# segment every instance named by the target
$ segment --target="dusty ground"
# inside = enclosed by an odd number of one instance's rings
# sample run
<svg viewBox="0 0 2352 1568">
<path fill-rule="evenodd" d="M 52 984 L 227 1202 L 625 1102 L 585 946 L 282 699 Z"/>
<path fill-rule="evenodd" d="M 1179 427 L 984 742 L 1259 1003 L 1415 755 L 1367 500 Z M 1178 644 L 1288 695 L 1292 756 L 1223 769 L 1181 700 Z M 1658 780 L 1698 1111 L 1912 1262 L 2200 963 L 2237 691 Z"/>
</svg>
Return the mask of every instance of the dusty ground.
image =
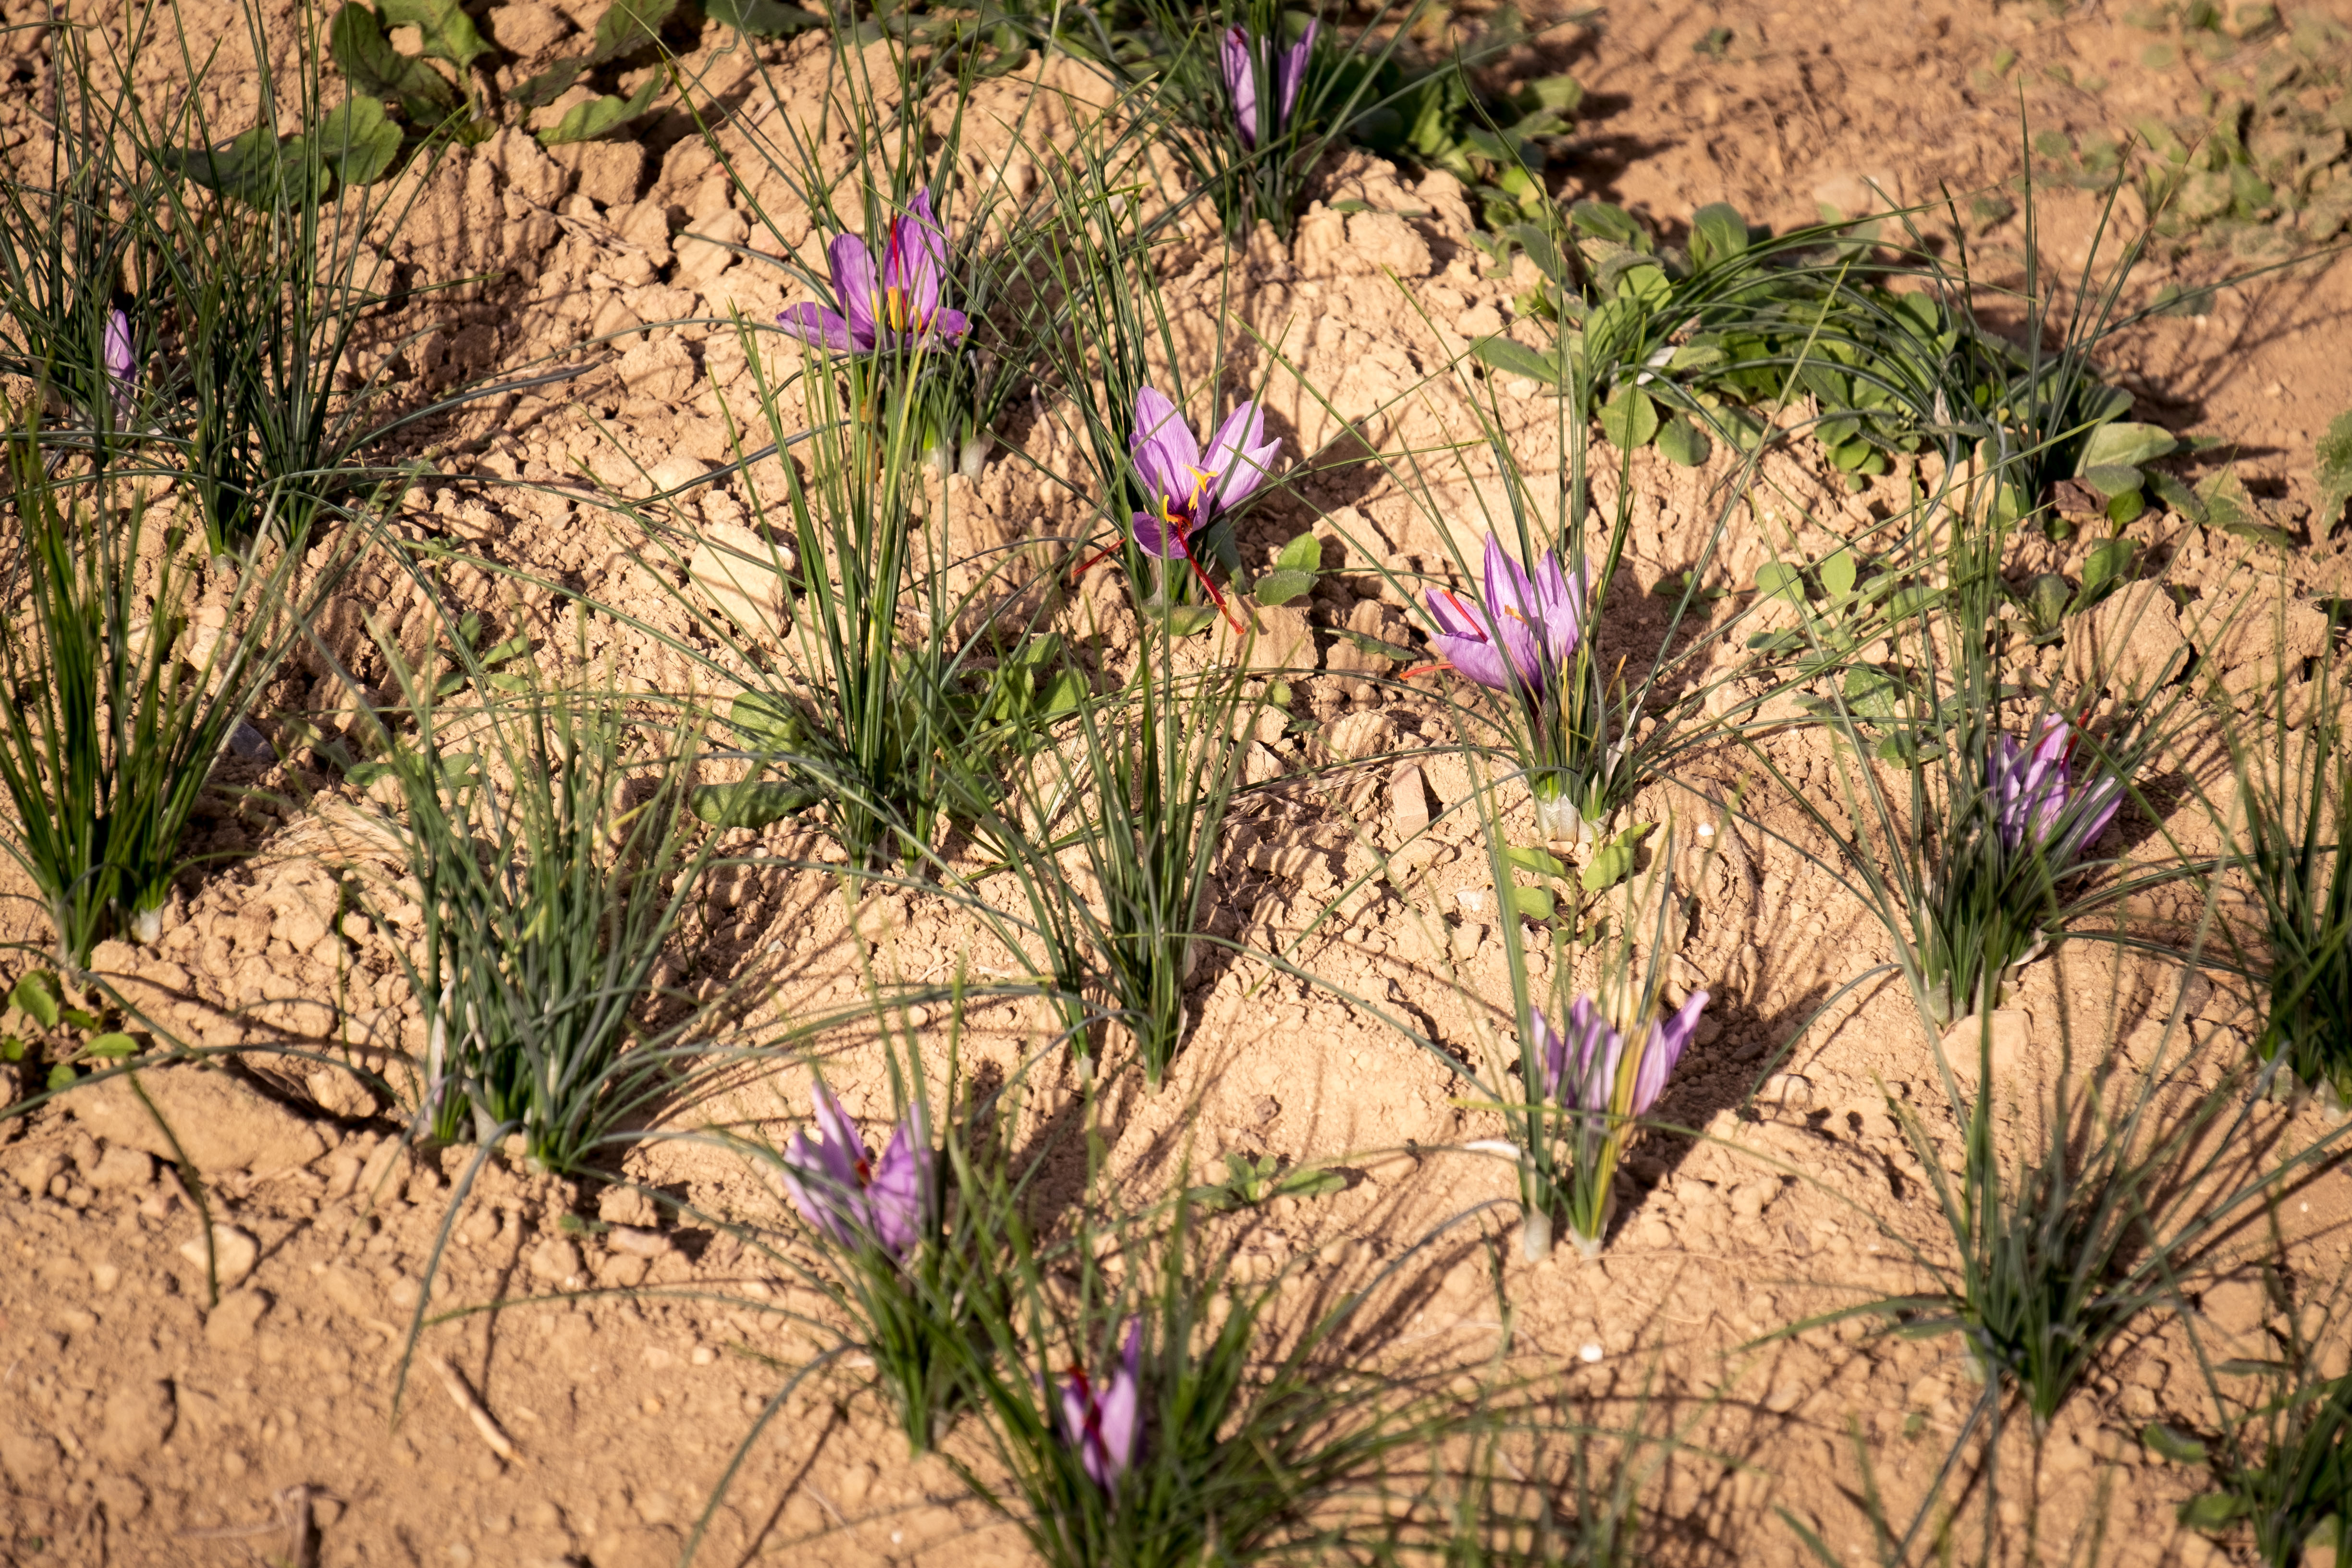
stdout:
<svg viewBox="0 0 2352 1568">
<path fill-rule="evenodd" d="M 394 1416 L 396 1357 L 465 1151 L 413 1158 L 348 1078 L 290 1074 L 257 1057 L 255 1074 L 149 1075 L 255 1258 L 211 1305 L 193 1215 L 126 1099 L 96 1094 L 0 1131 L 0 1552 L 9 1562 L 233 1563 L 281 1555 L 306 1505 L 326 1563 L 672 1563 L 739 1442 L 812 1342 L 781 1315 L 813 1298 L 708 1225 L 488 1165 L 457 1216 L 436 1303 L 515 1303 L 430 1330 L 423 1342 L 511 1440 L 501 1458 L 422 1359 Z M 1754 763 L 1727 747 L 1643 798 L 1636 816 L 1712 821 L 1719 835 L 1684 960 L 1717 1002 L 1660 1114 L 1708 1136 L 1648 1151 L 1606 1258 L 1519 1261 L 1506 1203 L 1412 1256 L 1392 1318 L 1396 1350 L 1485 1356 L 1510 1304 L 1516 1347 L 1601 1411 L 1651 1385 L 1650 1419 L 1706 1446 L 1655 1481 L 1660 1552 L 1688 1560 L 1797 1562 L 1784 1507 L 1859 1557 L 1867 1535 L 1850 1498 L 1857 1429 L 1900 1506 L 1915 1500 L 1971 1395 L 1951 1342 L 1864 1341 L 1849 1327 L 1748 1349 L 1757 1335 L 1912 1279 L 1900 1243 L 1935 1246 L 1934 1218 L 1879 1090 L 1935 1105 L 1934 1068 L 1900 998 L 1866 990 L 1792 1040 L 1822 999 L 1888 953 L 1860 905 L 1766 832 L 1714 810 Z M 1868 203 L 1999 186 L 2019 168 L 2018 83 L 2032 126 L 2080 134 L 2190 110 L 2231 60 L 2146 65 L 2147 33 L 2092 13 L 1890 3 L 1775 11 L 1728 4 L 1634 8 L 1554 36 L 1514 68 L 1574 70 L 1590 92 L 1561 193 L 1623 202 L 1670 237 L 1708 201 L 1780 226 Z M 1397 1258 L 1442 1219 L 1511 1192 L 1503 1164 L 1460 1146 L 1496 1133 L 1439 1063 L 1334 992 L 1392 1005 L 1448 1047 L 1473 1052 L 1508 994 L 1475 813 L 1453 812 L 1408 856 L 1419 877 L 1364 889 L 1291 955 L 1327 985 L 1212 964 L 1191 1004 L 1200 1023 L 1167 1089 L 1124 1097 L 1106 1121 L 1118 1169 L 1149 1185 L 1185 1146 L 1338 1160 L 1349 1190 L 1234 1223 L 1234 1247 L 1323 1290 Z M 648 321 L 776 310 L 798 295 L 774 273 L 685 236 L 761 237 L 709 153 L 672 115 L 642 138 L 556 162 L 513 131 L 442 169 L 391 257 L 433 276 L 499 275 L 451 299 L 406 367 L 423 390 Z M 1212 928 L 1260 949 L 1286 941 L 1469 783 L 1440 703 L 1367 682 L 1333 628 L 1405 638 L 1403 601 L 1375 570 L 1443 573 L 1442 518 L 1475 536 L 1474 475 L 1444 479 L 1431 506 L 1368 469 L 1322 468 L 1255 510 L 1244 543 L 1266 550 L 1311 525 L 1342 565 L 1311 602 L 1303 699 L 1324 730 L 1254 747 Z M 624 339 L 609 369 L 428 433 L 448 476 L 416 497 L 417 525 L 709 647 L 675 591 L 648 582 L 579 468 L 631 491 L 694 476 L 728 456 L 721 408 L 757 421 L 732 332 L 688 326 Z M 415 1013 L 382 930 L 336 916 L 336 878 L 367 858 L 363 800 L 282 764 L 251 782 L 301 806 L 205 820 L 205 847 L 236 854 L 174 895 L 157 952 L 107 946 L 98 963 L 192 1040 L 414 1046 Z M 1399 397 L 1510 317 L 1516 286 L 1475 266 L 1458 189 L 1358 156 L 1332 170 L 1322 199 L 1377 211 L 1311 216 L 1290 254 L 1194 249 L 1175 294 L 1228 298 L 1375 445 L 1419 441 L 1455 405 Z M 936 1461 L 909 1466 L 876 1396 L 846 1370 L 793 1397 L 754 1447 L 712 1524 L 703 1561 L 1012 1563 L 1023 1552 Z M 2310 263 L 2133 332 L 2108 359 L 2147 419 L 2229 438 L 2251 486 L 2291 526 L 2309 506 L 2313 440 L 2352 399 L 2343 319 L 2352 271 Z M 940 981 L 976 950 L 955 911 L 925 895 L 882 899 L 852 928 L 837 882 L 814 870 L 725 876 L 679 938 L 676 979 L 747 976 L 749 1034 L 853 998 L 862 969 Z M 2100 1518 L 2109 1551 L 2135 1563 L 2213 1552 L 2171 1521 L 2196 1479 L 2142 1452 L 2144 1421 L 2212 1419 L 2177 1327 L 2156 1321 L 2063 1410 L 2042 1454 L 2040 1550 L 2059 1555 Z M 2030 973 L 2021 1072 L 2057 1039 L 2147 1041 L 2179 992 L 2179 972 L 2079 944 Z M 1769 523 L 1801 519 L 1813 539 L 1885 515 L 1897 479 L 1852 497 L 1800 458 L 1774 457 L 1727 544 L 1727 569 L 1745 584 Z M 1634 569 L 1644 584 L 1694 559 L 1729 458 L 1704 470 L 1638 460 Z M 733 1159 L 676 1146 L 628 1173 L 703 1215 L 777 1222 L 778 1199 Z M 1050 489 L 1006 454 L 948 486 L 971 540 L 1013 540 L 1055 515 Z M 2275 557 L 2158 513 L 2133 526 L 2204 599 L 2280 570 Z M 2330 1279 L 2345 1267 L 2352 1190 L 2329 1174 L 2287 1205 L 2294 1268 Z M 568 637 L 562 602 L 460 567 L 446 587 L 505 630 Z M 682 690 L 692 672 L 646 632 L 599 616 L 588 636 L 624 683 Z M 1278 372 L 1267 392 L 1292 458 L 1331 448 L 1332 415 Z M 718 1110 L 781 1137 L 806 1092 L 801 1071 L 740 1088 Z M 2214 1065 L 2242 1046 L 2247 1017 L 2229 988 L 2197 984 L 2186 1009 Z M 982 1009 L 961 1040 L 967 1068 L 1008 1070 L 1039 1022 Z M 2256 1344 L 2260 1289 L 2239 1273 L 2200 1283 L 2209 1331 Z M 2041 215 L 2051 258 L 2080 265 L 2095 198 L 2053 188 Z M 2284 566 L 2294 595 L 2352 594 L 2345 533 Z M 887 1113 L 874 1051 L 849 1039 L 827 1068 L 857 1115 Z M 351 605 L 423 613 L 408 581 L 371 564 L 346 592 Z M 282 681 L 275 709 L 331 718 L 342 696 L 320 668 Z M 1826 780 L 1827 742 L 1790 730 L 1767 744 L 1792 777 Z M 1973 235 L 1983 276 L 2021 276 L 2014 218 Z M 1002 434 L 1056 473 L 1075 457 L 1026 413 Z M 2154 264 L 2138 287 L 2211 276 L 2224 262 L 2204 249 Z M 766 52 L 805 91 L 822 47 L 806 39 Z M 2275 1110 L 2262 1130 L 2293 1142 L 2327 1131 L 2324 1116 Z M 718 63 L 714 90 L 770 115 L 737 61 Z M 806 216 L 764 189 L 784 240 L 814 250 Z M 692 502 L 707 525 L 740 521 L 733 483 Z M 1802 839 L 1795 813 L 1750 789 L 1763 826 Z M 0 140 L 26 148 L 29 94 L 10 93 Z M 2210 845 L 2210 826 L 2179 791 L 2182 840 Z M 1374 264 L 1394 267 L 1434 322 L 1417 321 Z M 809 857 L 815 837 L 782 826 L 761 847 Z M 1515 411 L 1532 452 L 1551 437 L 1532 405 Z M 12 35 L 18 87 L 47 68 Z M 355 653 L 355 613 L 329 628 Z"/>
</svg>

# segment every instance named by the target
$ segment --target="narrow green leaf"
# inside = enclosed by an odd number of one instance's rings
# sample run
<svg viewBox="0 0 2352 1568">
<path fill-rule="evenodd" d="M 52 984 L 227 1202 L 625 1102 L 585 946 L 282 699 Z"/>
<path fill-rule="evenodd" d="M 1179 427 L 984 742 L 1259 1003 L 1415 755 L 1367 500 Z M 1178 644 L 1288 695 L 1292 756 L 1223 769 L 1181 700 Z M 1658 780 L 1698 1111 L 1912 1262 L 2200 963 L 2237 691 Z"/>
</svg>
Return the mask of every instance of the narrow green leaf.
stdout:
<svg viewBox="0 0 2352 1568">
<path fill-rule="evenodd" d="M 1694 267 L 1722 262 L 1745 253 L 1748 243 L 1748 225 L 1737 208 L 1727 203 L 1716 203 L 1701 207 L 1693 216 L 1691 255 Z"/>
<path fill-rule="evenodd" d="M 2249 1500 L 2229 1493 L 2205 1493 L 2179 1504 L 2177 1516 L 2182 1525 L 2201 1531 L 2217 1531 L 2227 1528 L 2250 1510 Z"/>
<path fill-rule="evenodd" d="M 2202 1464 L 2208 1457 L 2207 1446 L 2200 1440 L 2163 1423 L 2151 1422 L 2145 1426 L 2141 1435 L 2142 1445 L 2155 1454 L 2173 1463 L 2187 1464 Z"/>
<path fill-rule="evenodd" d="M 2316 445 L 2314 483 L 2319 497 L 2310 533 L 2315 542 L 2328 537 L 2343 520 L 2347 500 L 2352 500 L 2352 410 L 2337 416 Z"/>
</svg>

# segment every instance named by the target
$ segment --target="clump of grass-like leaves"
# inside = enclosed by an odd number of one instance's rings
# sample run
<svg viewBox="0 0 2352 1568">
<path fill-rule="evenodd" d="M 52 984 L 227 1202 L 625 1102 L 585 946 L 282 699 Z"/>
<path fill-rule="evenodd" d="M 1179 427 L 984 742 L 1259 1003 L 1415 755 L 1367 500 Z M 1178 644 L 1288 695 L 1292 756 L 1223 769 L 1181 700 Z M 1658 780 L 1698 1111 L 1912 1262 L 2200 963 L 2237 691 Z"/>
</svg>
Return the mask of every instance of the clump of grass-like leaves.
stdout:
<svg viewBox="0 0 2352 1568">
<path fill-rule="evenodd" d="M 0 623 L 0 777 L 13 808 L 5 846 L 40 893 L 55 934 L 60 967 L 78 975 L 97 942 L 112 934 L 152 942 L 173 877 L 186 864 L 180 841 L 215 763 L 348 562 L 339 549 L 312 567 L 283 550 L 228 567 L 234 577 L 216 634 L 202 640 L 192 623 L 204 567 L 184 552 L 182 527 L 152 520 L 147 478 L 107 466 L 120 454 L 103 441 L 79 454 L 47 443 L 36 410 L 13 412 L 6 431 L 6 485 L 16 521 L 0 590 L 10 612 Z"/>
<path fill-rule="evenodd" d="M 382 775 L 396 784 L 404 815 L 397 826 L 416 890 L 420 935 L 398 955 L 427 1028 L 419 1126 L 437 1141 L 496 1143 L 513 1133 L 541 1169 L 575 1170 L 626 1120 L 650 1112 L 670 1093 L 698 1008 L 665 1019 L 656 984 L 664 945 L 690 903 L 709 847 L 686 805 L 693 752 L 684 741 L 661 754 L 640 757 L 617 701 L 559 689 L 529 691 L 472 709 L 442 706 L 428 681 L 387 648 L 404 706 L 376 712 Z M 478 658 L 458 641 L 461 665 Z"/>
</svg>

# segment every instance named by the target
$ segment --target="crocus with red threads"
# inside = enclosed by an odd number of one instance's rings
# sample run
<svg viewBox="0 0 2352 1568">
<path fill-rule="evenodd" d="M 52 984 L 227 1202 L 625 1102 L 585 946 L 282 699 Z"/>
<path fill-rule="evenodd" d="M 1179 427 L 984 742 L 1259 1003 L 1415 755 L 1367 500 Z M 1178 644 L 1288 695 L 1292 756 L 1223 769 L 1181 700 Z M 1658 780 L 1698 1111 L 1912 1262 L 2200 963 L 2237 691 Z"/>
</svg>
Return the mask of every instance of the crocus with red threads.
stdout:
<svg viewBox="0 0 2352 1568">
<path fill-rule="evenodd" d="M 1139 1440 L 1142 1418 L 1139 1384 L 1141 1323 L 1139 1319 L 1130 1321 L 1119 1364 L 1106 1375 L 1091 1379 L 1082 1365 L 1073 1365 L 1059 1395 L 1064 1437 L 1076 1451 L 1087 1476 L 1107 1491 L 1115 1491 L 1118 1479 L 1132 1464 Z"/>
<path fill-rule="evenodd" d="M 1431 645 L 1459 675 L 1486 688 L 1535 699 L 1548 689 L 1580 642 L 1584 596 L 1580 581 L 1564 573 L 1556 552 L 1546 552 L 1531 574 L 1508 553 L 1496 535 L 1489 533 L 1484 555 L 1485 602 L 1449 589 L 1430 590 L 1425 601 L 1437 628 Z"/>
<path fill-rule="evenodd" d="M 796 1132 L 783 1152 L 782 1185 L 807 1223 L 847 1248 L 873 1245 L 895 1258 L 905 1258 L 924 1232 L 933 1154 L 913 1112 L 899 1123 L 879 1162 L 876 1162 L 839 1100 L 820 1084 L 814 1091 L 814 1112 L 819 1136 Z"/>
<path fill-rule="evenodd" d="M 947 233 L 937 218 L 929 192 L 917 193 L 905 214 L 890 219 L 879 267 L 863 237 L 838 235 L 828 247 L 828 263 L 837 309 L 816 303 L 793 304 L 778 316 L 779 326 L 788 336 L 838 353 L 868 354 L 959 342 L 970 330 L 966 314 L 941 305 L 949 247 Z"/>
</svg>

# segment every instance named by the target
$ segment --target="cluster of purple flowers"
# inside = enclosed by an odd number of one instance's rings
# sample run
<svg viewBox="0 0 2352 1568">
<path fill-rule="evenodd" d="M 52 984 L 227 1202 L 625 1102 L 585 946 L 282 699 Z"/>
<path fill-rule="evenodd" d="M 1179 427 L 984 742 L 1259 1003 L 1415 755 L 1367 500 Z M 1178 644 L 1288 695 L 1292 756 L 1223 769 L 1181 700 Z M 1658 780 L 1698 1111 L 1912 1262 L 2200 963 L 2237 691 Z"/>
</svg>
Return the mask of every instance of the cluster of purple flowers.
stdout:
<svg viewBox="0 0 2352 1568">
<path fill-rule="evenodd" d="M 1544 554 L 1532 574 L 1512 558 L 1491 531 L 1484 553 L 1485 602 L 1448 589 L 1429 590 L 1425 600 L 1437 627 L 1431 642 L 1445 665 L 1477 685 L 1537 702 L 1551 686 L 1580 643 L 1585 598 L 1582 572 L 1570 578 L 1555 552 Z"/>
<path fill-rule="evenodd" d="M 1259 138 L 1258 82 L 1254 60 L 1260 40 L 1238 26 L 1226 28 L 1221 43 L 1221 70 L 1233 101 L 1236 125 L 1244 146 L 1255 148 Z M 1274 128 L 1277 131 L 1293 114 L 1319 24 L 1310 21 L 1297 42 L 1274 53 L 1269 60 L 1274 79 L 1268 84 L 1274 102 Z"/>
<path fill-rule="evenodd" d="M 948 235 L 936 216 L 929 192 L 918 192 L 905 214 L 890 220 L 878 268 L 864 237 L 843 233 L 828 246 L 828 266 L 837 309 L 809 302 L 788 307 L 777 319 L 786 335 L 831 351 L 866 355 L 960 342 L 971 327 L 965 313 L 941 305 L 949 252 Z"/>
<path fill-rule="evenodd" d="M 785 1190 L 808 1223 L 846 1248 L 875 1246 L 895 1259 L 904 1259 L 923 1236 L 935 1153 L 911 1112 L 897 1128 L 879 1163 L 876 1162 L 837 1098 L 819 1085 L 813 1094 L 818 1136 L 796 1132 L 784 1150 L 782 1180 Z"/>
<path fill-rule="evenodd" d="M 1577 996 L 1570 1005 L 1565 1031 L 1555 1031 L 1540 1010 L 1531 1014 L 1531 1033 L 1543 1072 L 1543 1092 L 1569 1109 L 1637 1117 L 1647 1113 L 1662 1095 L 1671 1073 L 1690 1043 L 1709 994 L 1706 990 L 1691 991 L 1679 1010 L 1635 1031 L 1636 1063 L 1628 1098 L 1619 1107 L 1618 1082 L 1627 1047 L 1627 1036 L 1610 1025 L 1600 1007 L 1590 996 Z"/>
<path fill-rule="evenodd" d="M 2072 762 L 2082 738 L 2063 717 L 2044 716 L 2025 745 L 2007 734 L 1996 737 L 1988 766 L 1988 787 L 1992 796 L 1997 829 L 2005 846 L 2014 852 L 2031 846 L 2063 862 L 2070 862 L 2099 837 L 2119 810 L 2123 793 L 2121 781 L 2103 772 L 2078 787 L 2073 780 Z"/>
</svg>

